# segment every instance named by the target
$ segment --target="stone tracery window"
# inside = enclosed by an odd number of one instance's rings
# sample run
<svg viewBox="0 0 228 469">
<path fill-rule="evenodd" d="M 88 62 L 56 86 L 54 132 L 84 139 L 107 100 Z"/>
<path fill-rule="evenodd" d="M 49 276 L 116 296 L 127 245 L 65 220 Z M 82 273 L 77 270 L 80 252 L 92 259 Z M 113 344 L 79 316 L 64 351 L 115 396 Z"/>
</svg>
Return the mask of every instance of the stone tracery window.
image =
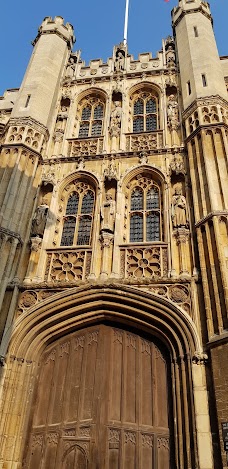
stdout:
<svg viewBox="0 0 228 469">
<path fill-rule="evenodd" d="M 91 244 L 91 239 L 93 219 L 95 198 L 94 190 L 86 182 L 78 182 L 71 186 L 72 190 L 68 198 L 65 213 L 63 220 L 63 227 L 61 241 L 61 246 L 69 246 L 76 245 L 78 246 Z"/>
<path fill-rule="evenodd" d="M 147 131 L 156 131 L 158 128 L 158 100 L 156 96 L 152 92 L 146 91 L 140 91 L 142 92 L 135 93 L 133 97 L 133 133 L 139 133 Z"/>
<path fill-rule="evenodd" d="M 130 192 L 130 205 L 129 216 L 130 220 L 129 227 L 130 231 L 129 240 L 131 242 L 156 242 L 161 240 L 162 236 L 161 209 L 161 197 L 160 186 L 153 180 L 140 175 L 132 182 Z"/>
<path fill-rule="evenodd" d="M 102 135 L 103 130 L 104 108 L 104 104 L 99 97 L 88 97 L 81 102 L 79 106 L 80 110 L 80 122 L 78 138 L 84 138 L 93 136 L 93 137 Z"/>
</svg>

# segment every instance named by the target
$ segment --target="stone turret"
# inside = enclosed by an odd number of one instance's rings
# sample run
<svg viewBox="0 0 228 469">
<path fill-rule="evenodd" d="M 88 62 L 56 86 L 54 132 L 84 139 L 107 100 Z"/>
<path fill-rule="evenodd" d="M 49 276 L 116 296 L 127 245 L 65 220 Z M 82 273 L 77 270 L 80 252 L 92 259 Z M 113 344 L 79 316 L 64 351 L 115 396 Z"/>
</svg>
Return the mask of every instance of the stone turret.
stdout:
<svg viewBox="0 0 228 469">
<path fill-rule="evenodd" d="M 75 41 L 73 27 L 68 23 L 64 24 L 63 18 L 58 16 L 53 19 L 47 16 L 43 21 L 39 29 L 38 34 L 33 43 L 34 50 L 23 81 L 20 90 L 20 92 L 12 113 L 12 117 L 16 118 L 29 116 L 45 126 L 49 127 L 56 101 L 60 81 L 65 64 L 72 46 Z"/>
<path fill-rule="evenodd" d="M 227 93 L 222 69 L 214 35 L 212 24 L 212 18 L 208 2 L 197 0 L 179 0 L 179 6 L 173 9 L 172 14 L 172 22 L 176 39 L 181 81 L 184 109 L 185 109 L 197 98 L 213 95 L 217 95 L 227 98 Z"/>
</svg>

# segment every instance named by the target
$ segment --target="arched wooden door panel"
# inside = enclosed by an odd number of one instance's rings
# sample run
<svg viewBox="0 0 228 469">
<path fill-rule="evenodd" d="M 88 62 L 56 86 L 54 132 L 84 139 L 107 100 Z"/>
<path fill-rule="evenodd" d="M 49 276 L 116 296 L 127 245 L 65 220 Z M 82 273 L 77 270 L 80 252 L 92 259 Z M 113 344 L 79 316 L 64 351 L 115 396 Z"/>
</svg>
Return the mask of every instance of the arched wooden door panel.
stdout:
<svg viewBox="0 0 228 469">
<path fill-rule="evenodd" d="M 165 469 L 170 469 L 168 410 L 168 384 L 166 359 L 158 346 L 138 335 L 124 330 L 104 325 L 100 325 L 73 334 L 57 342 L 46 350 L 40 361 L 40 373 L 33 405 L 33 414 L 25 456 L 26 466 L 30 469 Z"/>
</svg>

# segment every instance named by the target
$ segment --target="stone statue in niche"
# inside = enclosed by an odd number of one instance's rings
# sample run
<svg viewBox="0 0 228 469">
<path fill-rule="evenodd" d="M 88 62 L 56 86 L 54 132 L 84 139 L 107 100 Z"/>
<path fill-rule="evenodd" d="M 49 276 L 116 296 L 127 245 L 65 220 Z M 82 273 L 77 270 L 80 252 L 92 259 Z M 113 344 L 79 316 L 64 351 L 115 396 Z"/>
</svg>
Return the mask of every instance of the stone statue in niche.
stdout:
<svg viewBox="0 0 228 469">
<path fill-rule="evenodd" d="M 101 210 L 101 232 L 105 232 L 114 233 L 115 216 L 116 210 L 116 203 L 113 199 L 111 194 L 107 193 L 106 195 L 106 199 L 102 205 Z"/>
<path fill-rule="evenodd" d="M 182 195 L 182 190 L 180 186 L 176 186 L 174 194 L 172 198 L 172 217 L 173 227 L 176 228 L 183 227 L 188 228 L 188 223 L 186 209 L 186 200 L 183 194 Z"/>
<path fill-rule="evenodd" d="M 121 123 L 122 112 L 121 103 L 120 101 L 115 101 L 114 103 L 114 107 L 111 113 L 110 120 L 110 124 L 109 131 L 111 139 L 111 153 L 115 152 L 119 150 L 120 143 L 120 139 Z"/>
<path fill-rule="evenodd" d="M 175 68 L 176 66 L 176 60 L 175 53 L 172 46 L 170 45 L 169 44 L 166 56 L 166 59 L 168 68 Z"/>
<path fill-rule="evenodd" d="M 45 198 L 43 198 L 41 205 L 38 206 L 34 214 L 32 222 L 31 236 L 33 237 L 37 237 L 38 236 L 42 238 L 44 233 L 45 228 L 48 214 L 49 207 Z"/>
<path fill-rule="evenodd" d="M 121 124 L 121 119 L 122 113 L 121 102 L 117 101 L 115 101 L 114 104 L 114 108 L 111 113 L 110 124 L 110 132 L 111 136 L 118 136 L 120 132 Z"/>
<path fill-rule="evenodd" d="M 176 97 L 172 94 L 168 97 L 167 112 L 168 125 L 171 130 L 177 130 L 180 124 L 179 120 L 179 116 L 178 103 L 176 100 Z"/>
<path fill-rule="evenodd" d="M 76 64 L 75 59 L 72 57 L 70 57 L 67 65 L 66 72 L 66 78 L 73 78 L 74 74 L 75 74 L 75 70 Z"/>
<path fill-rule="evenodd" d="M 114 66 L 114 71 L 119 72 L 123 71 L 124 70 L 125 54 L 123 50 L 119 49 L 118 49 L 116 53 L 115 61 Z"/>
</svg>

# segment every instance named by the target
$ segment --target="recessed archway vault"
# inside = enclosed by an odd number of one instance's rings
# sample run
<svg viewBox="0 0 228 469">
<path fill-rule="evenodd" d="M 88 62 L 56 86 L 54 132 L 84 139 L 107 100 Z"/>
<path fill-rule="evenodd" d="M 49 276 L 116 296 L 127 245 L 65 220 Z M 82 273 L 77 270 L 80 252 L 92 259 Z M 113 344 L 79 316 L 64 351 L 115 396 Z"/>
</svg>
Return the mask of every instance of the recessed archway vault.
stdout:
<svg viewBox="0 0 228 469">
<path fill-rule="evenodd" d="M 1 409 L 2 413 L 1 426 L 3 435 L 8 435 L 0 445 L 0 453 L 6 458 L 10 448 L 10 461 L 7 467 L 13 468 L 15 463 L 21 463 L 31 409 L 33 389 L 35 385 L 40 356 L 47 346 L 64 336 L 81 329 L 100 323 L 109 321 L 123 328 L 130 327 L 142 334 L 145 333 L 162 341 L 170 355 L 172 399 L 174 430 L 175 457 L 177 467 L 195 468 L 197 456 L 196 427 L 194 405 L 194 393 L 191 376 L 192 370 L 191 358 L 196 351 L 201 352 L 201 343 L 195 325 L 189 316 L 172 302 L 148 292 L 143 292 L 135 287 L 116 283 L 111 284 L 93 284 L 87 283 L 82 286 L 68 289 L 55 294 L 30 309 L 27 314 L 18 318 L 12 330 L 5 373 L 5 382 L 9 384 L 3 396 Z M 18 423 L 15 426 L 15 417 Z"/>
<path fill-rule="evenodd" d="M 25 360 L 36 360 L 44 347 L 57 338 L 79 328 L 104 320 L 109 320 L 118 323 L 124 323 L 146 331 L 160 338 L 168 348 L 173 359 L 186 354 L 191 356 L 196 352 L 202 352 L 201 343 L 195 325 L 187 313 L 170 301 L 147 292 L 143 292 L 133 287 L 115 284 L 101 285 L 86 284 L 82 287 L 77 287 L 57 293 L 30 309 L 26 315 L 19 318 L 15 323 L 11 338 L 10 352 L 11 356 L 21 357 Z"/>
</svg>

